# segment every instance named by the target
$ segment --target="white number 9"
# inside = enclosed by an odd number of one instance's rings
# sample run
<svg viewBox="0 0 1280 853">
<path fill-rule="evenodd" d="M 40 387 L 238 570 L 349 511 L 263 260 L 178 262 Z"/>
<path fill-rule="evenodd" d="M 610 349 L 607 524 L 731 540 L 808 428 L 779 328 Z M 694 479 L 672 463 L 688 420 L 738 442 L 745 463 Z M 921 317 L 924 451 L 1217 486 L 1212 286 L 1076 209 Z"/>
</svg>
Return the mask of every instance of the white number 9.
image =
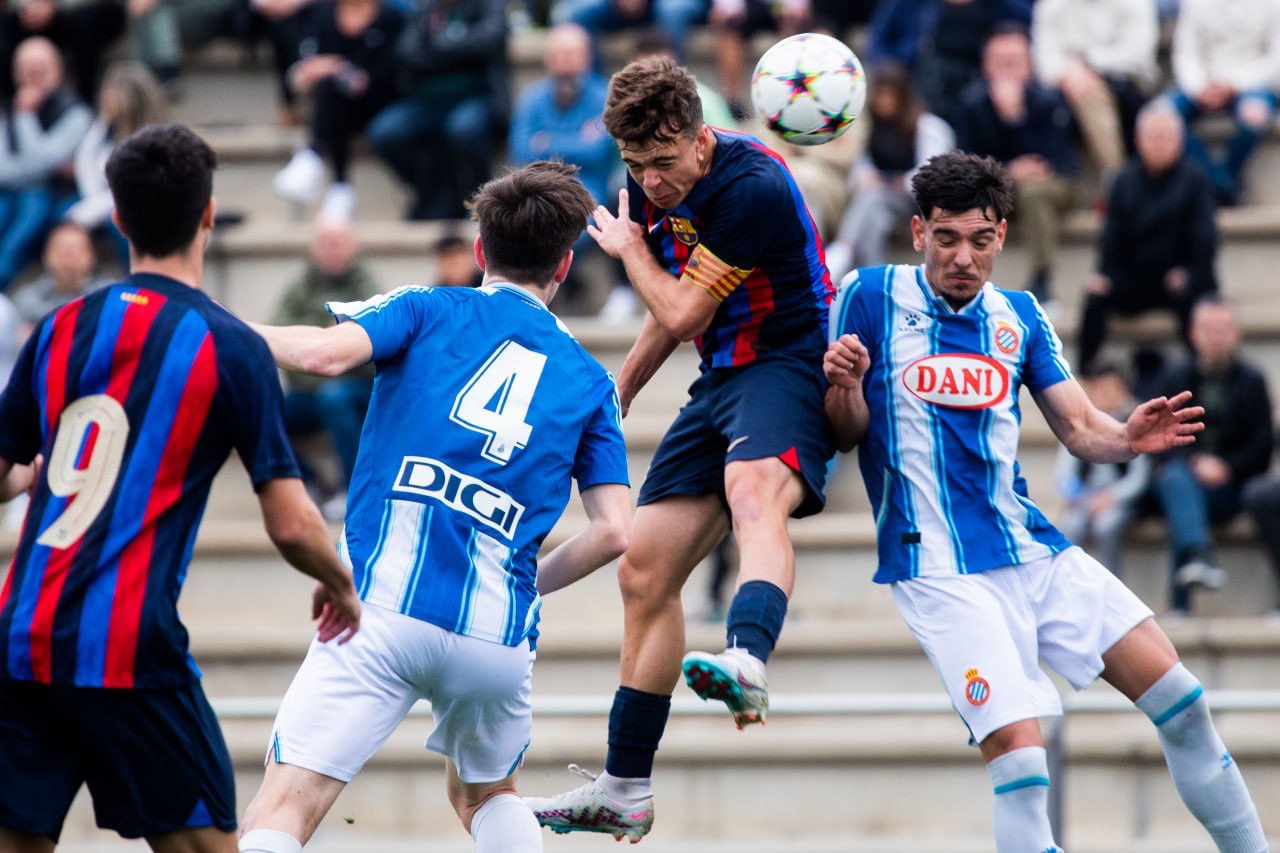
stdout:
<svg viewBox="0 0 1280 853">
<path fill-rule="evenodd" d="M 47 527 L 37 540 L 37 544 L 53 548 L 66 548 L 79 540 L 98 516 L 112 493 L 121 465 L 130 428 L 126 412 L 119 402 L 107 395 L 93 395 L 78 399 L 63 410 L 60 418 L 53 448 L 44 468 L 51 492 L 58 497 L 76 496 L 60 516 Z M 90 455 L 82 468 L 76 466 L 89 429 L 97 424 L 98 434 Z"/>
</svg>

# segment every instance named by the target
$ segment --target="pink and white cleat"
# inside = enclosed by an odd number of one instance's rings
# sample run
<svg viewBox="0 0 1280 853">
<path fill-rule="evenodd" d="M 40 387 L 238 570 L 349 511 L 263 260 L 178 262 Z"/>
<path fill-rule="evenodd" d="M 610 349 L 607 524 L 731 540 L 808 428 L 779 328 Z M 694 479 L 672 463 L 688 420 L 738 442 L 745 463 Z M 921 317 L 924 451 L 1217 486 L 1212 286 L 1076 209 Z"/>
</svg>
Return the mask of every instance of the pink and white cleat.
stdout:
<svg viewBox="0 0 1280 853">
<path fill-rule="evenodd" d="M 765 723 L 768 709 L 768 691 L 764 663 L 743 649 L 734 647 L 717 654 L 692 651 L 684 656 L 682 668 L 687 683 L 703 700 L 714 699 L 724 702 L 732 714 L 739 730 L 752 723 Z"/>
</svg>

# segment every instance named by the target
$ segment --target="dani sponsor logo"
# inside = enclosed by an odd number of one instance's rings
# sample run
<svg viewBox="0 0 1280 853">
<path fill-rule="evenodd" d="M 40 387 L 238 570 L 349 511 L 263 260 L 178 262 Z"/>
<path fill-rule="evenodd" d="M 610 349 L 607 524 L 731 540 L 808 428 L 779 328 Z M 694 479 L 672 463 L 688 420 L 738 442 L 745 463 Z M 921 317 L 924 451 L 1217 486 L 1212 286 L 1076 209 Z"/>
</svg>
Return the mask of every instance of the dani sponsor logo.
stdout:
<svg viewBox="0 0 1280 853">
<path fill-rule="evenodd" d="M 514 538 L 517 526 L 525 507 L 504 492 L 491 486 L 479 479 L 457 471 L 439 460 L 422 457 L 404 457 L 393 491 L 429 497 L 454 510 L 459 511 L 499 532 L 509 540 Z"/>
<path fill-rule="evenodd" d="M 928 355 L 911 363 L 903 372 L 903 383 L 914 396 L 929 403 L 960 409 L 981 409 L 993 406 L 1003 400 L 1008 392 L 1010 382 L 1007 369 L 999 362 L 986 356 L 968 353 Z"/>
</svg>

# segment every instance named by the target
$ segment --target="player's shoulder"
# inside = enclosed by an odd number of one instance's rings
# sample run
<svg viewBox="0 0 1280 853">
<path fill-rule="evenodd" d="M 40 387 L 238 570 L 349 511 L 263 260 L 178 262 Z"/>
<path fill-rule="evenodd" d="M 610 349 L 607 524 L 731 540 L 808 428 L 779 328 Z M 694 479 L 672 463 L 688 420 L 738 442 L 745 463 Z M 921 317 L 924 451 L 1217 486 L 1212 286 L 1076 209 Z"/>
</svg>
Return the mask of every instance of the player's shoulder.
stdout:
<svg viewBox="0 0 1280 853">
<path fill-rule="evenodd" d="M 838 284 L 837 299 L 849 299 L 853 298 L 864 299 L 881 296 L 892 291 L 901 275 L 914 275 L 914 267 L 901 265 L 885 264 L 876 266 L 855 268 L 845 275 Z"/>
<path fill-rule="evenodd" d="M 716 129 L 715 133 L 719 150 L 715 168 L 710 176 L 716 180 L 719 190 L 728 192 L 738 199 L 767 198 L 781 194 L 790 194 L 790 177 L 780 155 L 754 137 L 735 131 Z"/>
</svg>

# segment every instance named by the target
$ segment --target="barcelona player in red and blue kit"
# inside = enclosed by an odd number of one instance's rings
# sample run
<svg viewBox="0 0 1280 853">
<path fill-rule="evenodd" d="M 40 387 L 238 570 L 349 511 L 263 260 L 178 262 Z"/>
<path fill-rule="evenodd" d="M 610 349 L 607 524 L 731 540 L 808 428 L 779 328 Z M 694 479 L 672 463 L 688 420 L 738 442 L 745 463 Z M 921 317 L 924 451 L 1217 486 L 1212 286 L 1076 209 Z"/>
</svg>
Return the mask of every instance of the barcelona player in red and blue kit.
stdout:
<svg viewBox="0 0 1280 853">
<path fill-rule="evenodd" d="M 835 451 L 823 407 L 826 322 L 833 291 L 815 226 L 788 170 L 778 156 L 750 137 L 706 127 L 693 76 L 668 59 L 653 57 L 632 62 L 612 79 L 603 120 L 629 171 L 628 187 L 620 193 L 618 217 L 598 207 L 590 233 L 607 253 L 620 260 L 650 313 L 617 378 L 623 410 L 681 341 L 694 341 L 701 358 L 701 371 L 683 408 L 658 448 L 639 495 L 631 542 L 618 571 L 626 611 L 620 684 L 612 706 L 605 773 L 571 792 L 532 804 L 542 823 L 557 832 L 594 831 L 639 840 L 653 821 L 650 775 L 680 669 L 695 693 L 725 702 L 739 727 L 766 719 L 765 664 L 781 629 L 796 570 L 786 520 L 821 510 L 827 463 Z M 731 526 L 741 552 L 739 586 L 728 612 L 727 649 L 720 654 L 691 653 L 685 657 L 681 589 L 692 569 L 722 540 Z"/>
<path fill-rule="evenodd" d="M 266 342 L 199 290 L 203 250 L 212 222 L 212 150 L 186 128 L 167 126 L 144 131 L 118 146 L 107 166 L 122 231 L 132 240 L 134 274 L 60 308 L 38 323 L 0 399 L 0 474 L 12 486 L 12 467 L 42 458 L 16 552 L 0 592 L 0 850 L 51 850 L 80 784 L 89 785 L 99 825 L 129 837 L 146 837 L 156 849 L 234 850 L 235 805 L 230 763 L 216 720 L 204 696 L 176 605 L 212 480 L 232 449 L 238 450 L 262 503 L 268 531 L 295 566 L 323 582 L 315 603 L 322 636 L 330 638 L 358 626 L 359 608 L 350 573 L 339 561 L 318 512 L 305 495 L 283 425 L 281 393 Z"/>
</svg>

